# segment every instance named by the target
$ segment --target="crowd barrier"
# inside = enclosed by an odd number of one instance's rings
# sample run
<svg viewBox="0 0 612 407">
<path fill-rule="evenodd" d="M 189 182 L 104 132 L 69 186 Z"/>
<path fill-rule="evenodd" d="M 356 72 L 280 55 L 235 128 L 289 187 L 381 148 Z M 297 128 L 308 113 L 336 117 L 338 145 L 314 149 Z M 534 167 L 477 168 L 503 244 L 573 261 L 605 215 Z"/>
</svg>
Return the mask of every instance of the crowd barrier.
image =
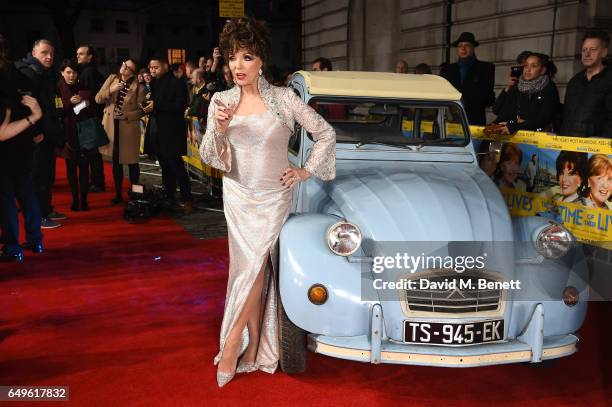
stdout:
<svg viewBox="0 0 612 407">
<path fill-rule="evenodd" d="M 193 174 L 198 178 L 202 180 L 206 180 L 210 188 L 210 193 L 214 195 L 220 195 L 221 181 L 223 176 L 223 172 L 208 165 L 202 162 L 200 155 L 199 150 L 203 135 L 203 132 L 199 121 L 195 118 L 190 117 L 186 119 L 188 122 L 188 132 L 192 137 L 188 137 L 187 150 L 187 155 L 183 156 L 189 172 Z"/>
<path fill-rule="evenodd" d="M 511 215 L 515 217 L 539 215 L 553 216 L 572 232 L 579 241 L 610 250 L 612 246 L 612 139 L 569 137 L 542 132 L 520 131 L 513 135 L 503 136 L 488 136 L 484 134 L 484 128 L 479 126 L 470 126 L 475 148 L 479 155 L 479 165 L 499 186 Z M 501 141 L 501 152 L 487 154 L 491 141 Z"/>
</svg>

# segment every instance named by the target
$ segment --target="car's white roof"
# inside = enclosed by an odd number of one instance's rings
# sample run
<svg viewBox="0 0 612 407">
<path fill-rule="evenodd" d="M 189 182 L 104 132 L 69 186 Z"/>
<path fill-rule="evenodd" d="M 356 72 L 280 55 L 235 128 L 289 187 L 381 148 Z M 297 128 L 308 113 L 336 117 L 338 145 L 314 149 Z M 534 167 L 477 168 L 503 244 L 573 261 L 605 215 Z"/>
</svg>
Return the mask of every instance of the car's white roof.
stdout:
<svg viewBox="0 0 612 407">
<path fill-rule="evenodd" d="M 440 76 L 431 75 L 402 74 L 378 72 L 340 71 L 322 72 L 298 71 L 297 74 L 303 76 L 309 93 L 315 95 L 354 96 L 434 100 L 450 100 L 455 101 L 460 100 L 461 94 L 450 83 Z"/>
</svg>

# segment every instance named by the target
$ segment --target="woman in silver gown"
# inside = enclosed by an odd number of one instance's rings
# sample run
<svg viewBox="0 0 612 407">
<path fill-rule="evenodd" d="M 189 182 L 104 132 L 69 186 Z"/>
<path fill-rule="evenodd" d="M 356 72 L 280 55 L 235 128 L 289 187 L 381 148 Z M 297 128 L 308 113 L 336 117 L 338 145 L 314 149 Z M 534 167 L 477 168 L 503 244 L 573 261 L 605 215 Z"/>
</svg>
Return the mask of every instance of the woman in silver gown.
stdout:
<svg viewBox="0 0 612 407">
<path fill-rule="evenodd" d="M 260 370 L 270 373 L 275 371 L 279 357 L 276 308 L 276 245 L 281 228 L 290 212 L 293 187 L 313 175 L 322 180 L 329 180 L 335 178 L 335 134 L 333 128 L 290 89 L 270 85 L 261 74 L 267 58 L 269 47 L 269 38 L 265 27 L 249 17 L 228 22 L 221 33 L 220 44 L 236 85 L 232 89 L 214 94 L 209 107 L 206 132 L 200 150 L 203 161 L 213 167 L 224 171 L 223 186 L 224 213 L 227 220 L 230 262 L 225 306 L 220 338 L 220 350 L 214 361 L 217 366 L 217 380 L 220 387 L 231 380 L 236 373 Z M 303 168 L 290 167 L 287 156 L 289 139 L 296 121 L 311 134 L 315 143 Z"/>
</svg>

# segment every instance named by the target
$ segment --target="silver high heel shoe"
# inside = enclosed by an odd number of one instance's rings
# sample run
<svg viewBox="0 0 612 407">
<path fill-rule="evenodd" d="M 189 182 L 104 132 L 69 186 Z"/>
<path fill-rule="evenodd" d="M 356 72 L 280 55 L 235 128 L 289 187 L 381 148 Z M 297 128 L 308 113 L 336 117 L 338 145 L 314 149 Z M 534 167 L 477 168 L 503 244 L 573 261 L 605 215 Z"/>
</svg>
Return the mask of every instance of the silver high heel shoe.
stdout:
<svg viewBox="0 0 612 407">
<path fill-rule="evenodd" d="M 219 388 L 223 387 L 225 385 L 232 380 L 235 375 L 236 371 L 231 373 L 224 373 L 220 371 L 217 368 L 217 383 Z"/>
<path fill-rule="evenodd" d="M 250 362 L 246 363 L 241 360 L 238 365 L 236 369 L 236 373 L 249 373 L 253 372 L 257 370 L 257 366 L 255 362 Z"/>
</svg>

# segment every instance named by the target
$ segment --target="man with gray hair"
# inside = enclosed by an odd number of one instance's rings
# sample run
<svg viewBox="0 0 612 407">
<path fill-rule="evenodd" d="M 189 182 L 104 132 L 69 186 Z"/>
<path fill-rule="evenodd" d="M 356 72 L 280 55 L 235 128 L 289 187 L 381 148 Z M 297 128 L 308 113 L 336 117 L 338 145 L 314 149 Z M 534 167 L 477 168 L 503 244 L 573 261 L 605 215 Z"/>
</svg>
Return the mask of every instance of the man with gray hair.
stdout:
<svg viewBox="0 0 612 407">
<path fill-rule="evenodd" d="M 65 145 L 65 137 L 55 105 L 56 85 L 56 77 L 53 70 L 54 56 L 54 48 L 52 43 L 44 38 L 34 42 L 31 53 L 21 60 L 16 62 L 15 66 L 28 80 L 29 89 L 22 89 L 22 91 L 29 91 L 39 102 L 43 115 L 42 119 L 36 125 L 44 136 L 43 141 L 36 146 L 33 158 L 32 179 L 42 217 L 41 228 L 54 228 L 60 226 L 57 220 L 66 219 L 65 215 L 53 211 L 52 203 L 52 187 L 54 182 L 56 161 L 55 148 Z"/>
</svg>

